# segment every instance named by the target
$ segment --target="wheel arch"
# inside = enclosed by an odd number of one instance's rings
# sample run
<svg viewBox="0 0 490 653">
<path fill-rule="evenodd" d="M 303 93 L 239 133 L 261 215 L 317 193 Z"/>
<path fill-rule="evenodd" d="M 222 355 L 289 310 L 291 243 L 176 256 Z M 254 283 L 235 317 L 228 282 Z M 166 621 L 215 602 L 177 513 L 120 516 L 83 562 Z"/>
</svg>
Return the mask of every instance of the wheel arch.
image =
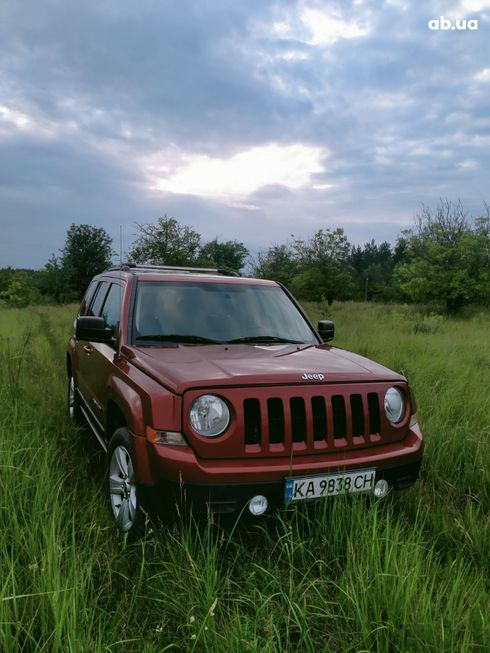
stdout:
<svg viewBox="0 0 490 653">
<path fill-rule="evenodd" d="M 118 405 L 113 399 L 109 399 L 107 406 L 106 431 L 108 441 L 110 438 L 118 428 L 128 427 L 128 422 L 126 417 L 123 412 Z"/>
<path fill-rule="evenodd" d="M 138 393 L 119 379 L 114 379 L 114 384 L 111 384 L 111 391 L 108 398 L 106 408 L 106 440 L 109 445 L 112 436 L 118 429 L 123 428 L 127 429 L 134 456 L 135 475 L 139 484 L 152 486 L 154 482 L 148 454 L 142 401 Z"/>
</svg>

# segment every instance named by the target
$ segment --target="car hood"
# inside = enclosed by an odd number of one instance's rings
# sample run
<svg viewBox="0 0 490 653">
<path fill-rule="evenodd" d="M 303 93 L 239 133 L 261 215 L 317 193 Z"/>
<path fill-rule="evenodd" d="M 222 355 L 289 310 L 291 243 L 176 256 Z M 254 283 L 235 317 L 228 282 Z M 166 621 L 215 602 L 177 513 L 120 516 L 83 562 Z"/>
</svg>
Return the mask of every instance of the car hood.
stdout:
<svg viewBox="0 0 490 653">
<path fill-rule="evenodd" d="M 344 350 L 326 345 L 316 345 L 300 346 L 287 344 L 270 346 L 256 345 L 197 345 L 124 347 L 121 352 L 132 364 L 175 393 L 182 394 L 189 389 L 231 386 L 281 385 L 347 382 L 404 381 L 404 377 L 366 358 Z"/>
</svg>

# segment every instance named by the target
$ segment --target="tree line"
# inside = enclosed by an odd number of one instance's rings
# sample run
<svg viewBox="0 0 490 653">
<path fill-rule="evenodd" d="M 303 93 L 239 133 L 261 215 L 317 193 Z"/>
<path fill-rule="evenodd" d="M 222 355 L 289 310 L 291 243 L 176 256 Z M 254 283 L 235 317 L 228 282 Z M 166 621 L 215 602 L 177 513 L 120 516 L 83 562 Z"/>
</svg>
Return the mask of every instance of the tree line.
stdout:
<svg viewBox="0 0 490 653">
<path fill-rule="evenodd" d="M 416 214 L 413 228 L 401 232 L 394 246 L 387 242 L 377 243 L 373 240 L 362 246 L 351 244 L 342 228 L 317 230 L 308 240 L 292 237 L 287 242 L 275 244 L 253 256 L 242 242 L 236 240 L 221 242 L 216 238 L 204 244 L 198 232 L 174 218 L 165 216 L 153 223 L 137 224 L 137 237 L 129 253 L 129 260 L 136 263 L 223 268 L 262 278 L 274 279 L 286 285 L 298 299 L 308 301 L 360 300 L 386 302 L 400 301 L 433 304 L 450 313 L 455 313 L 468 304 L 490 305 L 490 207 L 485 203 L 482 215 L 470 219 L 460 201 L 454 202 L 444 199 L 433 209 L 425 206 Z M 103 228 L 72 224 L 67 233 L 65 244 L 58 257 L 53 254 L 41 271 L 0 269 L 0 301 L 16 306 L 34 302 L 72 302 L 80 299 L 93 276 L 110 266 L 115 254 L 112 248 L 112 240 Z"/>
</svg>

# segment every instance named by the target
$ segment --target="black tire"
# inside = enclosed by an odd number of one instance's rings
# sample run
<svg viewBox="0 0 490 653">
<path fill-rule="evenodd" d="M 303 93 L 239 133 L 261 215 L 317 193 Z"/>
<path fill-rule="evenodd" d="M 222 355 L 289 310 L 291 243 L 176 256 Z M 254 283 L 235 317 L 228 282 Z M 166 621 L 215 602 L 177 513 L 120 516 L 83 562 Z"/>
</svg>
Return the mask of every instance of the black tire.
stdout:
<svg viewBox="0 0 490 653">
<path fill-rule="evenodd" d="M 76 385 L 75 380 L 72 374 L 68 374 L 67 402 L 68 413 L 71 420 L 74 424 L 79 425 L 83 423 L 83 415 L 80 406 L 80 402 Z"/>
<path fill-rule="evenodd" d="M 133 449 L 127 427 L 122 427 L 115 431 L 110 441 L 107 453 L 106 478 L 105 483 L 111 511 L 119 530 L 132 536 L 138 538 L 145 534 L 147 517 L 141 505 L 141 489 L 136 482 L 134 471 L 135 470 Z"/>
</svg>

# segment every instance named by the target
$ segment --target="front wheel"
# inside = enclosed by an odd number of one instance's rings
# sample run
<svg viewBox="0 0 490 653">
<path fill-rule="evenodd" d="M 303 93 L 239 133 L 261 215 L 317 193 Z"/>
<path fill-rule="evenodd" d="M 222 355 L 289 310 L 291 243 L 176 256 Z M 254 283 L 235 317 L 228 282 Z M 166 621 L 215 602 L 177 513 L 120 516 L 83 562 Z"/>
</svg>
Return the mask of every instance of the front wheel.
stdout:
<svg viewBox="0 0 490 653">
<path fill-rule="evenodd" d="M 81 424 L 82 420 L 82 414 L 79 401 L 78 393 L 73 375 L 69 373 L 68 382 L 68 390 L 67 399 L 68 413 L 71 421 L 76 424 Z"/>
<path fill-rule="evenodd" d="M 135 468 L 128 428 L 118 428 L 110 440 L 107 456 L 106 484 L 112 513 L 118 526 L 121 531 L 140 537 L 144 533 L 145 515 L 140 505 L 139 494 L 139 489 L 136 482 L 134 470 Z"/>
</svg>

